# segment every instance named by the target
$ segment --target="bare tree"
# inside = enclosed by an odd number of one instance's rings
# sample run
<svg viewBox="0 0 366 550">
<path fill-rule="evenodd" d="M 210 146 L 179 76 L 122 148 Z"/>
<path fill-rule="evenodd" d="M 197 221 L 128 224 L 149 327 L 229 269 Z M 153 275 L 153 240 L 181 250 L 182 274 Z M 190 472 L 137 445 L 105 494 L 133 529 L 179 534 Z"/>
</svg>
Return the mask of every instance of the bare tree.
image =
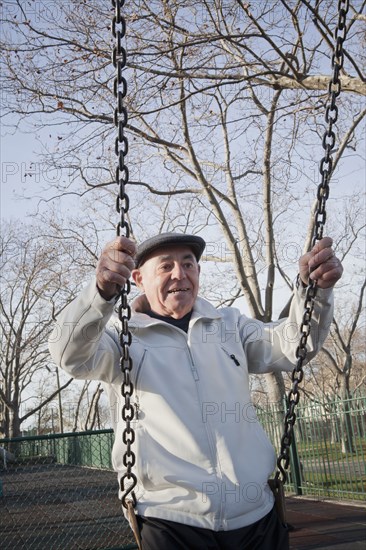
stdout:
<svg viewBox="0 0 366 550">
<path fill-rule="evenodd" d="M 330 330 L 330 334 L 321 353 L 313 362 L 317 380 L 309 378 L 312 386 L 307 387 L 307 391 L 319 395 L 319 392 L 345 400 L 352 397 L 359 387 L 362 387 L 365 378 L 362 369 L 363 354 L 362 335 L 365 325 L 364 307 L 366 282 L 364 272 L 365 228 L 366 227 L 362 199 L 352 204 L 338 210 L 338 215 L 332 225 L 337 226 L 340 237 L 335 244 L 338 255 L 344 264 L 349 266 L 342 279 L 335 308 L 334 318 Z"/>
<path fill-rule="evenodd" d="M 329 338 L 320 355 L 319 360 L 324 362 L 330 370 L 332 378 L 331 383 L 327 385 L 327 392 L 329 396 L 329 389 L 333 387 L 334 394 L 341 399 L 341 418 L 339 434 L 343 453 L 354 452 L 352 421 L 352 403 L 351 399 L 356 393 L 358 388 L 364 386 L 366 375 L 358 367 L 363 364 L 364 344 L 360 344 L 360 340 L 364 334 L 364 321 L 362 317 L 366 283 L 364 279 L 357 301 L 354 305 L 349 316 L 345 315 L 348 304 L 343 303 L 343 309 L 338 321 L 334 320 Z"/>
<path fill-rule="evenodd" d="M 1 432 L 5 437 L 14 437 L 20 435 L 21 425 L 26 419 L 35 414 L 54 399 L 56 395 L 71 383 L 71 378 L 59 388 L 50 389 L 37 404 L 32 403 L 34 385 L 39 377 L 50 371 L 47 338 L 52 329 L 57 306 L 56 298 L 62 285 L 63 271 L 67 266 L 59 263 L 60 258 L 56 256 L 54 247 L 40 238 L 36 229 L 23 224 L 21 234 L 16 225 L 8 225 L 3 227 L 1 239 L 1 275 L 0 308 L 1 353 L 0 370 L 1 377 L 0 398 L 3 409 Z"/>
</svg>

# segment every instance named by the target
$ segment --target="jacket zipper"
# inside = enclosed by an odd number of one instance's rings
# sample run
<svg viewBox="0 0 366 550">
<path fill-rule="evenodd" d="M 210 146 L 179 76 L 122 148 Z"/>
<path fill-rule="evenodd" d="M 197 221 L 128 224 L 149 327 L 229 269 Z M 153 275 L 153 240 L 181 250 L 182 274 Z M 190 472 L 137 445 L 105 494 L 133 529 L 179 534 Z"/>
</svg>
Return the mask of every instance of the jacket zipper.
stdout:
<svg viewBox="0 0 366 550">
<path fill-rule="evenodd" d="M 221 485 L 223 478 L 220 467 L 216 458 L 215 445 L 215 438 L 210 427 L 209 422 L 205 422 L 205 429 L 208 441 L 209 447 L 211 451 L 211 462 L 213 467 L 215 471 L 216 478 Z M 187 348 L 190 360 L 191 368 L 195 382 L 199 382 L 199 375 L 195 365 L 192 353 L 187 341 Z M 222 497 L 220 497 L 219 527 L 219 531 L 224 529 L 223 521 L 224 509 L 224 504 L 222 501 Z M 196 384 L 196 389 L 199 402 L 201 407 L 202 407 L 203 402 L 200 391 L 199 384 Z"/>
<path fill-rule="evenodd" d="M 220 513 L 219 526 L 219 530 L 224 530 L 224 510 L 225 506 L 224 503 L 221 497 L 220 506 Z M 234 353 L 230 353 L 224 346 L 220 346 L 224 352 L 234 363 L 238 368 L 240 364 L 240 363 Z"/>
<path fill-rule="evenodd" d="M 234 362 L 236 366 L 240 366 L 240 363 L 236 357 L 235 354 L 231 353 L 222 346 L 223 351 L 224 351 L 229 358 Z"/>
</svg>

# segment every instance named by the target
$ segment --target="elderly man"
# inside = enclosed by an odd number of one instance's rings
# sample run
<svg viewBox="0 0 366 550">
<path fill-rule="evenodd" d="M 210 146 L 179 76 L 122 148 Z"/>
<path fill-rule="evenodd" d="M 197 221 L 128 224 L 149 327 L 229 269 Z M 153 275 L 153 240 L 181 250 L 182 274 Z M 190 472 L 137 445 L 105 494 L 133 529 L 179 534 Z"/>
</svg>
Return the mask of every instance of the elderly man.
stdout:
<svg viewBox="0 0 366 550">
<path fill-rule="evenodd" d="M 319 282 L 309 343 L 308 360 L 314 356 L 323 343 L 332 319 L 332 287 L 342 274 L 341 264 L 333 255 L 331 238 L 324 238 L 299 261 L 299 285 L 295 290 L 288 318 L 275 323 L 265 324 L 242 315 L 235 307 L 217 309 L 198 295 L 200 267 L 199 262 L 206 243 L 199 236 L 167 233 L 149 239 L 136 248 L 132 241 L 120 236 L 104 248 L 97 267 L 96 278 L 60 315 L 50 346 L 53 359 L 74 378 L 102 380 L 109 398 L 115 435 L 113 464 L 120 477 L 124 474 L 122 433 L 124 428 L 120 415 L 123 404 L 120 389 L 122 377 L 119 365 L 120 348 L 116 321 L 109 323 L 115 308 L 115 296 L 131 275 L 141 293 L 133 302 L 130 326 L 133 336 L 130 352 L 134 365 L 131 375 L 134 385 L 136 474 L 138 482 L 135 489 L 137 516 L 143 550 L 207 550 L 212 549 L 285 550 L 288 546 L 287 530 L 277 518 L 272 495 L 267 482 L 275 466 L 274 450 L 258 421 L 251 405 L 249 390 L 249 373 L 265 373 L 277 370 L 291 370 L 296 362 L 295 352 L 298 344 L 296 333 L 302 318 L 304 290 L 310 276 Z"/>
</svg>

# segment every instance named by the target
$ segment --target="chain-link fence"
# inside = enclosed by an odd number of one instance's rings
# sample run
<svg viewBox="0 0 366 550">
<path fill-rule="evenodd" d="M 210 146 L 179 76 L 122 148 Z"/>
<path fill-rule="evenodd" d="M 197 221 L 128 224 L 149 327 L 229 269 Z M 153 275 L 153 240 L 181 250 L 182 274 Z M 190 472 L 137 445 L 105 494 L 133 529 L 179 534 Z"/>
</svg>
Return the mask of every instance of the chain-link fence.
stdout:
<svg viewBox="0 0 366 550">
<path fill-rule="evenodd" d="M 109 430 L 79 433 L 59 434 L 0 440 L 0 546 L 2 550 L 57 550 L 92 549 L 105 550 L 135 548 L 131 531 L 123 517 L 117 494 L 118 487 L 116 475 L 111 466 L 111 452 L 114 434 Z M 305 402 L 297 408 L 297 421 L 295 427 L 295 440 L 291 450 L 291 466 L 287 491 L 311 496 L 358 502 L 366 502 L 366 398 L 362 396 L 347 400 Z M 257 408 L 257 414 L 275 446 L 278 447 L 283 428 L 283 410 L 279 407 Z M 253 412 L 246 406 L 236 412 L 251 421 Z"/>
<path fill-rule="evenodd" d="M 287 492 L 292 491 L 298 495 L 306 495 L 315 497 L 366 502 L 366 397 L 361 395 L 350 399 L 325 399 L 300 401 L 296 409 L 296 421 L 293 440 L 290 451 L 290 466 L 288 483 L 286 487 Z M 275 447 L 279 448 L 283 429 L 281 421 L 285 408 L 277 405 L 258 409 L 257 415 Z"/>
<path fill-rule="evenodd" d="M 56 434 L 47 436 L 20 438 L 0 441 L 2 447 L 0 473 L 0 547 L 4 550 L 24 549 L 39 550 L 110 549 L 135 548 L 132 533 L 122 514 L 121 505 L 117 496 L 118 486 L 116 474 L 111 468 L 111 451 L 114 433 L 110 430 L 96 432 L 67 434 Z"/>
</svg>

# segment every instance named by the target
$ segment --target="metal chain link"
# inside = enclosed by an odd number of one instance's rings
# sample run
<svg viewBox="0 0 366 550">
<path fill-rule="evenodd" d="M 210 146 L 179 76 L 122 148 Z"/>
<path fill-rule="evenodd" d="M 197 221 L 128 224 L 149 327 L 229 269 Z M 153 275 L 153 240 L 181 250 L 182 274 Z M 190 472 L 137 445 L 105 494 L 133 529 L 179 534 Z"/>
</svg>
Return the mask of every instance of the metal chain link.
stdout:
<svg viewBox="0 0 366 550">
<path fill-rule="evenodd" d="M 113 91 L 116 101 L 116 106 L 114 112 L 114 124 L 117 130 L 115 141 L 116 166 L 115 179 L 118 186 L 118 193 L 116 201 L 116 209 L 120 217 L 116 228 L 118 236 L 130 237 L 130 227 L 126 217 L 129 209 L 129 198 L 125 189 L 129 179 L 128 168 L 125 163 L 125 158 L 128 153 L 128 141 L 124 133 L 128 118 L 127 111 L 123 103 L 125 97 L 127 93 L 127 83 L 122 74 L 127 60 L 126 49 L 121 45 L 126 32 L 126 23 L 121 11 L 126 0 L 112 0 L 114 14 L 112 20 L 112 34 L 115 41 L 112 56 L 112 61 L 116 71 L 113 87 Z M 119 298 L 118 316 L 121 323 L 119 338 L 121 349 L 120 367 L 123 375 L 123 381 L 121 387 L 121 393 L 124 399 L 124 405 L 121 412 L 125 427 L 121 437 L 126 448 L 122 461 L 126 471 L 120 480 L 120 488 L 122 492 L 122 505 L 127 509 L 127 496 L 131 495 L 134 506 L 136 502 L 133 490 L 137 483 L 137 478 L 132 471 L 136 459 L 132 447 L 135 440 L 135 433 L 131 425 L 135 412 L 131 400 L 134 388 L 130 375 L 133 365 L 129 350 L 132 341 L 132 337 L 128 323 L 131 317 L 131 310 L 127 300 L 131 286 L 128 280 L 125 286 L 121 288 Z"/>
<path fill-rule="evenodd" d="M 326 202 L 329 196 L 329 182 L 333 166 L 332 152 L 336 139 L 333 129 L 333 124 L 338 120 L 338 109 L 336 105 L 336 99 L 339 95 L 341 90 L 340 73 L 344 63 L 343 44 L 346 38 L 346 19 L 349 8 L 349 0 L 338 0 L 338 23 L 335 33 L 335 42 L 332 63 L 333 75 L 328 87 L 328 97 L 325 115 L 325 120 L 328 125 L 322 140 L 322 145 L 325 154 L 320 163 L 319 171 L 322 178 L 317 190 L 317 205 L 314 220 L 314 228 L 312 240 L 312 248 L 323 236 L 323 232 L 326 219 Z M 284 433 L 281 440 L 281 447 L 277 462 L 277 471 L 274 479 L 287 483 L 287 471 L 290 461 L 290 450 L 296 418 L 295 408 L 300 399 L 299 385 L 304 378 L 303 366 L 307 353 L 307 341 L 311 328 L 311 322 L 317 289 L 317 282 L 310 279 L 305 296 L 304 311 L 300 330 L 301 334 L 299 344 L 296 351 L 297 363 L 292 373 L 292 386 L 287 397 L 287 411 L 284 422 Z"/>
</svg>

